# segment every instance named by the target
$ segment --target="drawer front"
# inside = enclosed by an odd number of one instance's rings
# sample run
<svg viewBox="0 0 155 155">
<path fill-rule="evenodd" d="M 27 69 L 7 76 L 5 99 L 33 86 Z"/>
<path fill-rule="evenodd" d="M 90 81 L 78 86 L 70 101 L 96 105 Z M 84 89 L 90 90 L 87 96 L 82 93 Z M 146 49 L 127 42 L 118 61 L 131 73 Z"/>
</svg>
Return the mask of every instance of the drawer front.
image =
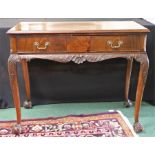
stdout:
<svg viewBox="0 0 155 155">
<path fill-rule="evenodd" d="M 16 45 L 16 48 L 15 46 L 11 46 L 11 48 L 12 52 L 25 53 L 74 53 L 78 53 L 83 52 L 81 53 L 88 52 L 111 52 L 115 51 L 122 52 L 130 52 L 134 51 L 137 52 L 141 51 L 145 51 L 146 41 L 146 35 L 144 34 L 139 34 L 137 35 L 119 35 L 121 36 L 116 35 L 112 36 L 113 35 L 97 36 L 88 36 L 68 35 L 32 35 L 24 36 L 20 35 L 16 37 L 16 39 L 12 38 L 11 45 Z"/>
<path fill-rule="evenodd" d="M 91 37 L 90 46 L 90 52 L 104 52 L 119 51 L 123 52 L 130 51 L 128 52 L 135 51 L 143 51 L 144 49 L 144 45 L 145 37 L 140 35 L 127 35 L 123 36 L 93 36 Z"/>
<path fill-rule="evenodd" d="M 16 44 L 17 42 L 16 48 L 18 53 L 48 53 L 55 52 L 53 53 L 58 52 L 65 52 L 66 50 L 66 37 L 62 36 L 50 36 L 46 35 L 48 36 L 42 35 L 44 36 L 39 36 L 35 37 L 37 36 L 20 37 L 22 36 L 18 37 L 17 36 L 17 40 Z"/>
<path fill-rule="evenodd" d="M 87 52 L 89 50 L 90 42 L 90 36 L 70 36 L 69 38 L 68 36 L 67 43 L 67 52 L 72 52 L 70 53 L 79 52 Z"/>
</svg>

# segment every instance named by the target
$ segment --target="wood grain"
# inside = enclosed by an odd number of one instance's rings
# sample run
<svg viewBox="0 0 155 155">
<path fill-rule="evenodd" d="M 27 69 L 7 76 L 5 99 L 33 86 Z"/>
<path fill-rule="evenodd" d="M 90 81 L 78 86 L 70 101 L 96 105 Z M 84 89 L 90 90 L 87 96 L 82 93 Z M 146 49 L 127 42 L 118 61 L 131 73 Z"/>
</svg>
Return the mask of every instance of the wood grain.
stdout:
<svg viewBox="0 0 155 155">
<path fill-rule="evenodd" d="M 83 52 L 110 52 L 114 51 L 123 52 L 142 52 L 146 50 L 146 34 L 132 35 L 131 35 L 127 33 L 126 35 L 108 35 L 102 36 L 104 35 L 98 36 L 77 35 L 48 35 L 42 34 L 44 35 L 19 35 L 16 37 L 11 37 L 11 41 L 10 44 L 12 53 L 61 53 L 65 53 L 70 52 L 68 53 Z M 113 46 L 117 46 L 119 41 L 122 41 L 123 43 L 120 47 L 115 49 L 111 47 L 111 46 L 107 44 L 108 41 L 112 41 Z M 39 49 L 34 45 L 35 41 L 39 43 Z M 49 44 L 46 49 L 41 49 L 45 47 L 46 42 L 50 43 Z"/>
<path fill-rule="evenodd" d="M 89 36 L 72 36 L 68 38 L 67 43 L 67 52 L 88 52 L 89 48 L 90 44 L 89 46 L 90 38 Z"/>
<path fill-rule="evenodd" d="M 46 34 L 53 33 L 61 33 L 59 34 L 66 33 L 73 33 L 71 34 L 78 33 L 94 33 L 119 32 L 119 33 L 122 32 L 149 32 L 149 30 L 143 26 L 133 21 L 98 21 L 90 22 L 92 21 L 89 21 L 85 22 L 22 22 L 18 24 L 7 32 L 9 34 L 26 34 L 41 33 L 39 34 L 48 33 Z"/>
<path fill-rule="evenodd" d="M 12 92 L 13 100 L 16 110 L 17 124 L 20 124 L 21 122 L 21 116 L 20 101 L 19 88 L 18 83 L 17 68 L 17 64 L 16 59 L 13 59 L 15 58 L 10 56 L 8 60 L 8 70 L 10 82 L 10 84 Z"/>
<path fill-rule="evenodd" d="M 27 65 L 28 61 L 27 63 L 26 59 L 22 59 L 21 62 L 23 74 L 24 81 L 25 85 L 26 95 L 26 100 L 29 101 L 30 101 L 31 97 L 30 92 L 30 82 L 29 77 L 28 64 Z"/>
<path fill-rule="evenodd" d="M 16 41 L 17 47 L 17 52 L 20 53 L 39 53 L 44 52 L 42 53 L 57 52 L 65 52 L 66 50 L 66 37 L 64 36 L 55 36 L 41 35 L 37 36 L 39 35 L 30 35 L 26 36 L 18 36 L 17 39 L 17 43 Z M 39 44 L 39 47 L 41 48 L 45 47 L 45 43 L 48 42 L 49 44 L 46 49 L 41 49 L 42 50 L 37 49 L 37 47 L 33 44 L 36 42 L 40 43 Z"/>
<path fill-rule="evenodd" d="M 126 74 L 125 99 L 127 102 L 128 98 L 130 81 L 132 64 L 132 60 L 134 59 L 140 63 L 140 67 L 137 90 L 136 96 L 135 111 L 134 117 L 135 121 L 134 127 L 137 132 L 141 131 L 142 127 L 139 122 L 139 115 L 142 98 L 146 80 L 149 66 L 149 62 L 146 51 L 146 45 L 147 35 L 148 29 L 137 23 L 132 21 L 121 21 L 117 22 L 113 21 L 112 22 L 106 21 L 104 22 L 33 22 L 31 23 L 27 22 L 18 24 L 7 32 L 10 38 L 10 55 L 8 63 L 9 74 L 13 97 L 14 103 L 16 108 L 17 120 L 17 124 L 21 123 L 20 101 L 18 83 L 16 65 L 17 61 L 18 62 L 22 63 L 23 73 L 26 86 L 26 91 L 27 99 L 31 104 L 30 97 L 30 86 L 29 81 L 27 61 L 37 58 L 56 61 L 66 63 L 72 61 L 78 64 L 86 62 L 84 61 L 92 62 L 96 62 L 114 58 L 124 58 L 128 60 L 127 70 Z M 33 44 L 37 41 L 37 45 Z M 16 132 L 19 132 L 18 128 Z"/>
<path fill-rule="evenodd" d="M 102 52 L 103 51 L 109 52 L 114 51 L 122 51 L 126 52 L 127 50 L 127 52 L 138 51 L 136 52 L 144 51 L 145 47 L 144 45 L 145 39 L 145 35 L 131 35 L 127 34 L 129 35 L 118 36 L 120 35 L 116 36 L 92 36 L 91 39 L 90 47 L 90 51 Z M 113 42 L 113 46 L 117 46 L 119 41 L 122 41 L 123 43 L 120 47 L 115 49 L 111 47 L 111 46 L 107 44 L 108 41 L 112 41 Z"/>
</svg>

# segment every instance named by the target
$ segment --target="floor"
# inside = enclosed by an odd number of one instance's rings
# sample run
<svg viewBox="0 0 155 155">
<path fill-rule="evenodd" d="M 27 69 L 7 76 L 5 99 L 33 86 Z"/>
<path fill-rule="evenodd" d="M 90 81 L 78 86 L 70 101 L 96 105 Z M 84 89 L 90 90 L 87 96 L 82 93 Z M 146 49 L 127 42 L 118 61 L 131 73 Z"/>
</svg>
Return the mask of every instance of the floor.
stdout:
<svg viewBox="0 0 155 155">
<path fill-rule="evenodd" d="M 34 105 L 32 109 L 26 109 L 22 108 L 22 118 L 41 118 L 53 116 L 53 117 L 58 116 L 63 116 L 73 114 L 88 114 L 102 112 L 109 110 L 119 110 L 128 118 L 131 123 L 132 124 L 133 124 L 133 120 L 134 106 L 133 106 L 129 108 L 124 108 L 123 103 L 124 102 L 99 102 L 93 103 L 95 102 L 91 103 L 69 103 L 53 104 L 41 105 L 35 106 Z M 155 137 L 155 106 L 153 106 L 145 102 L 142 103 L 142 104 L 140 116 L 140 121 L 143 125 L 144 127 L 144 131 L 138 134 L 141 137 Z M 11 108 L 7 109 L 0 109 L 0 120 L 12 120 L 16 119 L 15 113 L 15 109 L 14 108 Z"/>
</svg>

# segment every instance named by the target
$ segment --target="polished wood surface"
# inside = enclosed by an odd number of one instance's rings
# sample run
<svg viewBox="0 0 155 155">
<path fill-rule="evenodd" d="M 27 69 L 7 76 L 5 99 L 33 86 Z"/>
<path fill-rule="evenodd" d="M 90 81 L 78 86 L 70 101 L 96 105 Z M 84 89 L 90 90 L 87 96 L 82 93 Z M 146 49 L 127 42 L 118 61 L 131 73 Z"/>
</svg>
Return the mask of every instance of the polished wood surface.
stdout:
<svg viewBox="0 0 155 155">
<path fill-rule="evenodd" d="M 38 34 L 40 35 L 25 35 L 15 37 L 17 38 L 11 37 L 11 42 L 13 42 L 11 45 L 11 51 L 14 53 L 42 53 L 57 53 L 78 52 L 110 52 L 115 50 L 118 51 L 122 51 L 126 52 L 126 51 L 130 52 L 135 51 L 140 52 L 145 51 L 145 48 L 146 34 L 134 35 L 128 35 L 130 34 L 122 35 L 103 35 L 97 36 L 77 35 L 71 36 L 73 35 L 58 35 L 60 36 L 54 35 L 42 35 Z M 120 40 L 123 43 L 119 45 Z M 111 44 L 107 44 L 110 40 Z M 34 44 L 38 42 L 38 46 Z M 48 43 L 47 47 L 46 43 Z"/>
<path fill-rule="evenodd" d="M 128 107 L 132 105 L 128 97 L 129 96 L 130 82 L 131 73 L 132 69 L 133 59 L 140 63 L 140 67 L 137 90 L 136 94 L 135 109 L 134 119 L 135 118 L 134 128 L 136 132 L 140 132 L 143 128 L 139 122 L 139 115 L 141 103 L 149 66 L 149 62 L 146 51 L 146 47 L 147 33 L 149 30 L 136 22 L 128 21 L 110 22 L 104 22 L 33 22 L 31 23 L 27 22 L 23 22 L 18 24 L 7 32 L 10 38 L 10 56 L 8 62 L 8 67 L 13 97 L 14 102 L 17 114 L 17 123 L 20 124 L 21 122 L 20 101 L 18 83 L 16 65 L 19 61 L 22 65 L 24 81 L 25 81 L 26 97 L 25 107 L 29 108 L 32 107 L 30 95 L 30 87 L 28 70 L 27 61 L 35 58 L 51 60 L 60 62 L 65 63 L 72 61 L 78 64 L 86 62 L 84 61 L 92 62 L 96 62 L 114 58 L 123 58 L 127 59 L 127 68 L 125 86 L 125 106 Z"/>
<path fill-rule="evenodd" d="M 149 30 L 141 25 L 133 21 L 98 21 L 94 22 L 90 21 L 85 22 L 81 22 L 77 21 L 79 22 L 22 22 L 18 24 L 14 27 L 8 31 L 8 34 L 19 34 L 26 33 L 30 34 L 35 33 L 91 33 L 100 32 L 98 33 L 105 32 L 137 32 L 149 32 Z"/>
<path fill-rule="evenodd" d="M 131 75 L 133 63 L 133 58 L 129 59 L 128 58 L 127 63 L 126 78 L 125 83 L 125 106 L 128 107 L 132 105 L 132 103 L 129 99 L 128 96 L 129 96 L 130 82 Z"/>
<path fill-rule="evenodd" d="M 62 52 L 62 53 L 66 51 L 66 47 L 67 43 L 66 44 L 67 39 L 66 41 L 66 36 L 51 36 L 51 37 L 47 35 L 41 35 L 37 36 L 35 35 L 33 36 L 28 36 L 24 37 L 26 36 L 17 37 L 16 42 L 16 49 L 12 51 L 14 52 L 23 53 L 38 53 L 42 52 L 49 53 L 58 52 Z M 46 48 L 45 46 L 46 42 L 50 43 L 49 44 L 49 46 L 48 44 Z M 35 45 L 35 41 L 36 42 L 39 44 L 38 47 Z"/>
<path fill-rule="evenodd" d="M 144 48 L 145 37 L 147 36 L 143 35 L 131 35 L 127 34 L 129 35 L 125 35 L 109 36 L 96 36 L 91 38 L 90 45 L 90 51 L 103 52 L 101 51 L 111 52 L 115 50 L 116 51 L 122 51 L 126 52 L 126 51 L 130 52 L 135 51 L 141 52 L 139 51 L 144 51 L 145 46 Z M 122 41 L 122 43 L 119 47 L 119 41 Z M 108 41 L 110 41 L 113 43 L 109 45 L 108 42 Z"/>
<path fill-rule="evenodd" d="M 17 124 L 20 124 L 21 122 L 21 110 L 20 106 L 21 106 L 20 102 L 19 91 L 18 81 L 17 70 L 17 66 L 16 61 L 13 61 L 13 60 L 9 58 L 8 61 L 8 71 L 10 79 L 10 83 L 12 92 L 13 99 L 16 110 Z"/>
<path fill-rule="evenodd" d="M 30 92 L 30 85 L 29 74 L 27 61 L 24 59 L 22 60 L 21 60 L 23 75 L 23 76 L 25 84 L 26 96 L 26 100 L 29 101 L 30 101 L 31 98 L 30 95 L 31 97 Z"/>
</svg>

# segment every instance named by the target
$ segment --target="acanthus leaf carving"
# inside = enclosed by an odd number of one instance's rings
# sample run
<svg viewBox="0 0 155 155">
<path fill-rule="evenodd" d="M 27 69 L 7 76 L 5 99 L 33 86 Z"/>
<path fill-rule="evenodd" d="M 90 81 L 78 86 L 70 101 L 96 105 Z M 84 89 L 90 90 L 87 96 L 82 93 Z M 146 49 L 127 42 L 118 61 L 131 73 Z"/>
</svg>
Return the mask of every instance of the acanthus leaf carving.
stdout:
<svg viewBox="0 0 155 155">
<path fill-rule="evenodd" d="M 10 55 L 11 62 L 12 61 L 20 62 L 23 59 L 27 59 L 25 60 L 30 61 L 32 59 L 42 59 L 51 60 L 63 63 L 66 63 L 71 61 L 77 64 L 80 64 L 86 61 L 91 62 L 97 62 L 109 59 L 118 58 L 123 58 L 130 59 L 135 55 L 131 54 L 120 54 L 104 53 L 86 53 L 82 54 L 43 54 L 45 55 L 39 54 L 25 54 L 21 55 L 15 54 Z"/>
<path fill-rule="evenodd" d="M 25 54 L 21 55 L 15 54 L 11 54 L 8 60 L 9 61 L 12 63 L 20 62 L 23 59 L 27 60 L 25 61 L 29 61 L 32 59 L 42 59 L 51 60 L 63 63 L 71 62 L 71 61 L 77 64 L 80 64 L 86 62 L 84 61 L 92 62 L 96 62 L 103 61 L 109 59 L 118 58 L 133 59 L 133 57 L 136 61 L 140 62 L 142 70 L 143 70 L 143 75 L 144 83 L 145 83 L 147 76 L 147 75 L 149 64 L 148 58 L 146 53 L 117 53 L 115 54 L 111 53 L 107 53 L 103 52 L 105 53 L 86 53 L 76 54 L 78 53 L 72 54 L 36 54 Z"/>
</svg>

